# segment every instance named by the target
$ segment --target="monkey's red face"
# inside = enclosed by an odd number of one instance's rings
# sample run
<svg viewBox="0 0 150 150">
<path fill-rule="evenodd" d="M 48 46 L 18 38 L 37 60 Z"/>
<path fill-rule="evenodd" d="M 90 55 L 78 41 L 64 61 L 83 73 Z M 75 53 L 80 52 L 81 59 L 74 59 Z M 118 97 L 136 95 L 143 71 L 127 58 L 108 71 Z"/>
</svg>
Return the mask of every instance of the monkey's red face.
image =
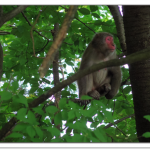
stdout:
<svg viewBox="0 0 150 150">
<path fill-rule="evenodd" d="M 115 49 L 115 45 L 113 41 L 113 37 L 109 36 L 108 35 L 105 39 L 105 43 L 106 42 L 109 49 L 113 52 Z"/>
</svg>

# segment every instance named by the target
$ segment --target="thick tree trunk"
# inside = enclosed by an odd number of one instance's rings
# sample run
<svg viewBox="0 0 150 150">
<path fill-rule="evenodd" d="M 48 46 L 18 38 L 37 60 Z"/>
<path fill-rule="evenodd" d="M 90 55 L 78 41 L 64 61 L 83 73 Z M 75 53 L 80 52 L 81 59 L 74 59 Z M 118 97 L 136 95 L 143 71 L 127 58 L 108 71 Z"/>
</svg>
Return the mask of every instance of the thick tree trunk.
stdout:
<svg viewBox="0 0 150 150">
<path fill-rule="evenodd" d="M 129 70 L 132 89 L 134 105 L 136 123 L 137 135 L 140 142 L 150 142 L 150 138 L 146 138 L 142 137 L 142 134 L 146 132 L 150 132 L 150 122 L 144 118 L 143 117 L 143 116 L 148 115 L 150 115 L 150 58 L 149 60 L 136 63 L 129 65 Z M 124 23 L 126 40 L 127 48 L 127 54 L 130 54 L 139 51 L 141 51 L 146 48 L 150 47 L 150 6 L 123 6 L 123 19 Z"/>
</svg>

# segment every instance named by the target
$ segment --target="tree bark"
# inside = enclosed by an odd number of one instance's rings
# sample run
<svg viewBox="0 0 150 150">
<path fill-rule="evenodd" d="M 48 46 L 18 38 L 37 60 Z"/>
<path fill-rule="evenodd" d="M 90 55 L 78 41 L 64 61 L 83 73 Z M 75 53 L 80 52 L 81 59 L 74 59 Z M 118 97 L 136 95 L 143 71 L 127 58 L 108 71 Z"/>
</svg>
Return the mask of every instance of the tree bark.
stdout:
<svg viewBox="0 0 150 150">
<path fill-rule="evenodd" d="M 59 68 L 58 70 L 59 66 L 59 61 L 58 63 L 59 59 L 59 49 L 55 56 L 53 63 L 53 72 L 54 82 L 54 86 L 55 86 L 60 83 L 59 78 Z M 60 99 L 61 91 L 60 91 L 56 93 L 55 94 L 55 104 L 58 109 L 58 104 Z M 59 23 L 56 23 L 54 26 L 54 35 L 53 39 L 55 40 L 56 37 L 58 33 L 59 29 Z"/>
<path fill-rule="evenodd" d="M 23 5 L 25 6 L 22 5 L 20 6 L 19 6 L 10 12 L 9 12 L 5 14 L 1 13 L 3 12 L 2 7 L 1 5 L 0 8 L 0 19 L 1 17 L 0 23 L 0 27 L 6 22 L 10 20 L 16 16 L 18 14 L 28 7 L 28 6 Z"/>
<path fill-rule="evenodd" d="M 45 75 L 49 67 L 53 61 L 56 54 L 58 50 L 66 36 L 66 34 L 69 28 L 74 17 L 77 10 L 78 6 L 70 6 L 69 10 L 68 10 L 63 23 L 61 28 L 58 33 L 57 38 L 56 36 L 55 40 L 51 46 L 45 58 L 42 63 L 42 64 L 39 68 L 40 77 L 43 78 Z"/>
<path fill-rule="evenodd" d="M 140 143 L 141 142 L 150 142 L 150 138 L 146 138 L 141 136 L 146 132 L 150 132 L 150 123 L 147 119 L 143 118 L 146 115 L 150 115 L 150 59 L 144 61 L 133 63 L 134 64 L 129 64 L 129 70 L 132 89 L 134 106 L 137 134 Z M 138 51 L 143 51 L 143 49 L 148 48 L 150 47 L 150 28 L 149 30 L 150 22 L 150 6 L 123 6 L 123 18 L 125 30 L 127 49 L 127 55 L 131 54 Z"/>
<path fill-rule="evenodd" d="M 3 71 L 3 50 L 0 42 L 0 82 L 2 77 Z"/>
</svg>

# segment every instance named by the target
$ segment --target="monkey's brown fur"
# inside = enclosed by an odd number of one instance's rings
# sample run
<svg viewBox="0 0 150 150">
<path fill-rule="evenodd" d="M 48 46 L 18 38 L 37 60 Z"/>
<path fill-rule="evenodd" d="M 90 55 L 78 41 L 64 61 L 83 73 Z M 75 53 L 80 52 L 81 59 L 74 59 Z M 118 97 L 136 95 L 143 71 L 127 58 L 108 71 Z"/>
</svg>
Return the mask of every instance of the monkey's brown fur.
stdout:
<svg viewBox="0 0 150 150">
<path fill-rule="evenodd" d="M 85 76 L 86 77 L 81 78 L 76 82 L 78 82 L 79 92 L 79 97 L 81 98 L 82 95 L 88 95 L 94 98 L 95 99 L 99 99 L 101 95 L 102 97 L 104 94 L 107 99 L 112 99 L 117 93 L 121 83 L 121 70 L 119 66 L 115 67 L 113 67 L 105 68 Z M 84 53 L 82 57 L 81 65 L 79 70 L 82 70 L 95 64 L 109 60 L 117 58 L 116 53 L 115 46 L 113 40 L 113 36 L 110 34 L 105 32 L 101 32 L 96 34 L 93 39 L 89 44 Z M 112 47 L 114 48 L 112 49 L 110 49 L 109 46 Z M 106 39 L 106 38 L 109 38 L 107 42 Z"/>
</svg>

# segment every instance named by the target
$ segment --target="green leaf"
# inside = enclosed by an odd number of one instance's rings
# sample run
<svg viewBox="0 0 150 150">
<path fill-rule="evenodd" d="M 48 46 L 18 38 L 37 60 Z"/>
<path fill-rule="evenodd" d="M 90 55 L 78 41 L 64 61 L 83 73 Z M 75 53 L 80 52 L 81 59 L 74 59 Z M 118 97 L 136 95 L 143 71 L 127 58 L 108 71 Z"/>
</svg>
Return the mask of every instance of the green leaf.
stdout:
<svg viewBox="0 0 150 150">
<path fill-rule="evenodd" d="M 69 99 L 68 105 L 72 108 L 76 108 L 78 104 L 73 102 L 70 100 Z"/>
<path fill-rule="evenodd" d="M 61 94 L 65 97 L 70 96 L 70 92 L 68 91 L 64 91 L 66 90 L 62 91 L 61 90 Z"/>
<path fill-rule="evenodd" d="M 148 120 L 149 122 L 150 120 L 150 115 L 145 115 L 144 118 Z"/>
<path fill-rule="evenodd" d="M 70 61 L 66 60 L 64 61 L 70 66 L 74 66 L 74 63 Z"/>
<path fill-rule="evenodd" d="M 49 106 L 46 108 L 46 112 L 54 115 L 58 110 L 58 108 L 54 106 Z"/>
<path fill-rule="evenodd" d="M 5 123 L 6 119 L 6 118 L 4 114 L 0 114 L 0 124 L 1 122 Z"/>
<path fill-rule="evenodd" d="M 35 125 L 33 124 L 37 124 L 37 122 L 35 116 L 33 112 L 29 110 L 27 115 L 28 121 L 29 123 Z"/>
<path fill-rule="evenodd" d="M 102 25 L 102 21 L 100 20 L 95 20 L 94 23 L 94 25 L 99 25 L 97 26 Z"/>
<path fill-rule="evenodd" d="M 32 138 L 34 137 L 36 133 L 34 128 L 31 126 L 27 126 L 26 130 L 29 136 Z"/>
<path fill-rule="evenodd" d="M 113 123 L 114 122 L 113 119 L 112 112 L 105 111 L 104 113 L 107 118 L 109 122 Z"/>
<path fill-rule="evenodd" d="M 19 58 L 20 64 L 23 65 L 25 64 L 27 60 L 26 59 L 24 56 L 25 55 L 21 55 Z"/>
<path fill-rule="evenodd" d="M 96 13 L 92 13 L 93 16 L 99 19 L 101 17 Z"/>
<path fill-rule="evenodd" d="M 123 89 L 124 94 L 127 94 L 132 91 L 131 86 L 128 86 Z"/>
<path fill-rule="evenodd" d="M 83 142 L 83 140 L 84 136 L 82 135 L 76 134 L 75 133 L 73 137 L 72 135 L 72 138 L 70 142 L 72 141 L 73 142 Z M 67 142 L 69 142 L 68 140 Z"/>
<path fill-rule="evenodd" d="M 18 81 L 14 81 L 12 84 L 12 89 L 14 93 L 15 93 L 19 86 Z"/>
<path fill-rule="evenodd" d="M 61 112 L 62 116 L 62 120 L 67 120 L 68 118 L 68 112 L 65 110 L 64 110 Z"/>
<path fill-rule="evenodd" d="M 142 136 L 146 138 L 150 138 L 150 132 L 147 132 L 142 135 Z"/>
<path fill-rule="evenodd" d="M 27 108 L 21 108 L 17 113 L 17 119 L 21 120 L 25 120 L 25 116 L 27 112 Z"/>
<path fill-rule="evenodd" d="M 48 84 L 50 84 L 52 83 L 48 80 L 44 78 L 42 78 L 42 81 Z"/>
<path fill-rule="evenodd" d="M 17 124 L 14 128 L 13 131 L 22 131 L 26 129 L 27 125 L 28 124 L 23 123 L 19 123 L 21 124 Z"/>
<path fill-rule="evenodd" d="M 31 88 L 30 91 L 30 93 L 34 93 L 37 89 L 38 88 L 38 84 L 36 84 L 36 86 Z"/>
<path fill-rule="evenodd" d="M 92 136 L 90 137 L 92 141 L 93 142 L 100 142 L 98 139 Z"/>
<path fill-rule="evenodd" d="M 31 138 L 29 139 L 33 142 L 42 142 L 44 141 L 38 138 Z"/>
<path fill-rule="evenodd" d="M 53 135 L 51 136 L 56 136 L 56 137 L 60 135 L 60 132 L 57 128 L 53 127 L 48 127 L 47 130 Z"/>
<path fill-rule="evenodd" d="M 87 95 L 83 95 L 82 97 L 81 95 L 81 100 L 88 100 L 93 99 L 93 98 Z"/>
<path fill-rule="evenodd" d="M 22 26 L 18 26 L 18 31 L 21 33 L 25 32 L 24 31 L 24 27 Z"/>
<path fill-rule="evenodd" d="M 83 50 L 84 43 L 81 39 L 79 42 L 79 49 L 82 50 Z"/>
<path fill-rule="evenodd" d="M 93 105 L 95 106 L 96 105 L 100 106 L 105 110 L 106 110 L 106 106 L 103 102 L 95 100 L 96 101 L 92 101 Z M 106 99 L 105 101 L 107 101 Z"/>
<path fill-rule="evenodd" d="M 35 112 L 41 115 L 45 115 L 44 110 L 43 112 L 42 107 L 34 107 L 36 108 L 32 108 Z"/>
<path fill-rule="evenodd" d="M 31 78 L 30 81 L 31 84 L 37 84 L 38 86 L 38 78 Z"/>
<path fill-rule="evenodd" d="M 6 88 L 8 87 L 9 83 L 5 82 L 1 88 L 5 89 Z"/>
<path fill-rule="evenodd" d="M 13 94 L 7 91 L 3 91 L 1 94 L 1 100 L 7 100 L 11 99 L 12 95 Z"/>
<path fill-rule="evenodd" d="M 75 114 L 78 119 L 81 117 L 81 112 L 80 111 L 76 111 Z"/>
<path fill-rule="evenodd" d="M 26 107 L 28 107 L 28 105 L 27 98 L 24 96 L 20 94 L 19 93 L 18 97 L 19 95 L 20 103 L 25 104 Z"/>
<path fill-rule="evenodd" d="M 132 108 L 128 108 L 124 110 L 127 111 L 125 112 L 129 115 L 134 113 L 134 109 Z"/>
<path fill-rule="evenodd" d="M 100 122 L 93 122 L 90 126 L 90 128 L 97 128 L 97 127 L 99 123 Z"/>
<path fill-rule="evenodd" d="M 68 86 L 73 90 L 76 90 L 76 87 L 73 83 Z"/>
<path fill-rule="evenodd" d="M 89 10 L 85 8 L 82 8 L 77 10 L 84 15 L 89 15 L 90 13 L 90 11 Z"/>
<path fill-rule="evenodd" d="M 59 108 L 61 109 L 66 108 L 66 100 L 68 99 L 64 98 L 61 98 L 59 102 Z"/>
<path fill-rule="evenodd" d="M 14 133 L 12 133 L 5 138 L 19 138 L 24 136 L 22 134 L 13 132 Z"/>
<path fill-rule="evenodd" d="M 102 142 L 107 142 L 107 140 L 104 136 L 100 131 L 98 127 L 95 131 L 94 129 L 94 133 L 97 138 Z"/>
<path fill-rule="evenodd" d="M 104 115 L 100 112 L 98 112 L 98 114 L 97 118 L 99 119 L 99 123 L 103 122 L 101 121 L 104 120 Z"/>
<path fill-rule="evenodd" d="M 26 107 L 28 107 L 27 99 L 22 95 L 20 94 L 18 95 L 13 96 L 13 103 L 20 103 L 25 104 Z"/>
<path fill-rule="evenodd" d="M 90 6 L 91 13 L 92 12 L 97 11 L 98 10 L 98 6 Z"/>
<path fill-rule="evenodd" d="M 121 112 L 123 110 L 121 106 L 123 104 L 119 101 L 116 101 L 115 104 L 115 109 L 117 114 Z M 123 99 L 122 95 L 121 98 Z"/>
<path fill-rule="evenodd" d="M 75 112 L 72 110 L 68 112 L 68 120 L 71 120 L 75 118 Z"/>
<path fill-rule="evenodd" d="M 61 122 L 62 118 L 61 112 L 59 112 L 55 115 L 54 120 L 55 125 L 57 125 L 61 124 L 62 120 Z"/>
<path fill-rule="evenodd" d="M 79 44 L 79 40 L 76 40 L 74 43 L 75 46 L 78 46 Z"/>
<path fill-rule="evenodd" d="M 35 126 L 34 128 L 38 136 L 42 139 L 43 139 L 43 131 L 39 128 L 41 127 Z"/>
</svg>

